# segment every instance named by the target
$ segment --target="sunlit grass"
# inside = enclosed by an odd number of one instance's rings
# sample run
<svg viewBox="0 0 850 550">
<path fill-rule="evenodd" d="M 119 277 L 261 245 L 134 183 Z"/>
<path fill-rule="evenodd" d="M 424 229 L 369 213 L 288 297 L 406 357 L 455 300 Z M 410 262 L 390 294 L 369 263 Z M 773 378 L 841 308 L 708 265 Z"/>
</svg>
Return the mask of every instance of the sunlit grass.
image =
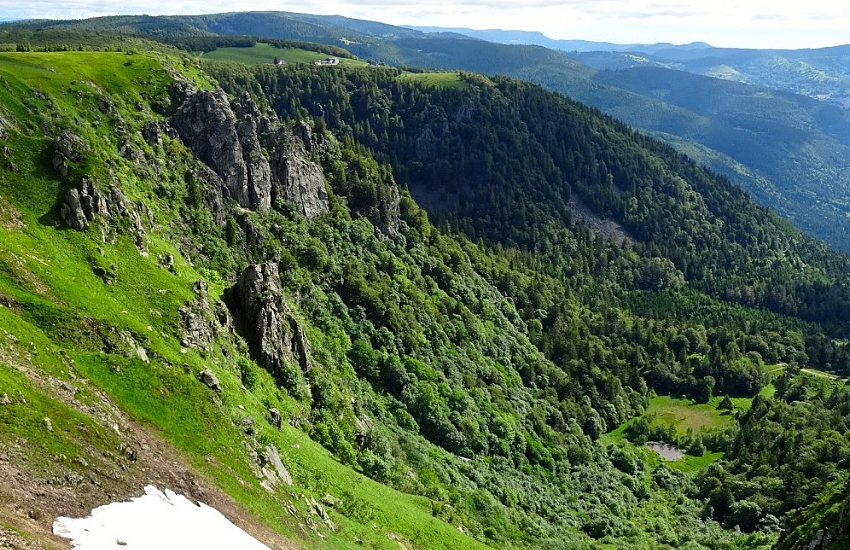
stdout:
<svg viewBox="0 0 850 550">
<path fill-rule="evenodd" d="M 296 48 L 280 48 L 264 43 L 258 43 L 251 47 L 233 47 L 221 48 L 201 54 L 204 59 L 216 61 L 236 62 L 247 64 L 273 64 L 275 57 L 284 60 L 287 64 L 304 63 L 312 63 L 331 57 L 325 53 Z M 339 58 L 340 66 L 358 67 L 367 65 L 364 61 L 346 58 Z"/>
<path fill-rule="evenodd" d="M 439 72 L 413 73 L 405 72 L 398 76 L 399 80 L 414 82 L 437 88 L 464 88 L 465 84 L 458 73 L 452 72 Z"/>
</svg>

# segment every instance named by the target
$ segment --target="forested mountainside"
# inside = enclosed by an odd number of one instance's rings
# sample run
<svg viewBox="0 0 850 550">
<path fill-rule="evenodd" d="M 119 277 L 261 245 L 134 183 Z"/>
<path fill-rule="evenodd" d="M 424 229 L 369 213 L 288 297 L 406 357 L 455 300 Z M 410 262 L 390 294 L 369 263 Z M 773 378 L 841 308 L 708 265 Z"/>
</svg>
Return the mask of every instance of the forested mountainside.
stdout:
<svg viewBox="0 0 850 550">
<path fill-rule="evenodd" d="M 4 346 L 0 350 L 0 470 L 15 482 L 0 486 L 0 528 L 41 537 L 54 516 L 78 512 L 154 482 L 229 503 L 271 545 L 282 534 L 303 547 L 444 548 L 768 548 L 804 509 L 834 494 L 850 451 L 848 390 L 833 378 L 850 370 L 847 345 L 848 259 L 785 224 L 724 179 L 594 110 L 520 81 L 471 74 L 407 72 L 392 68 L 201 64 L 191 56 L 124 51 L 0 53 L 0 324 Z M 670 401 L 706 421 L 695 424 L 668 422 L 651 411 Z M 671 443 L 686 452 L 685 460 L 666 462 L 642 445 L 650 440 Z M 70 34 L 65 50 L 96 38 Z"/>
<path fill-rule="evenodd" d="M 31 40 L 40 43 L 71 29 L 146 35 L 180 45 L 190 51 L 204 51 L 217 39 L 209 35 L 247 35 L 313 41 L 346 48 L 360 57 L 395 65 L 501 74 L 533 82 L 593 106 L 663 140 L 746 188 L 758 202 L 771 208 L 798 227 L 840 250 L 849 250 L 847 159 L 850 155 L 845 137 L 850 130 L 845 110 L 809 97 L 841 97 L 845 78 L 846 50 L 835 48 L 794 52 L 705 49 L 699 43 L 680 47 L 640 46 L 641 53 L 568 54 L 539 46 L 497 44 L 452 33 L 424 33 L 411 29 L 341 17 L 275 12 L 165 17 L 134 16 L 97 18 L 79 21 L 46 21 L 5 25 L 6 43 Z M 600 69 L 631 69 L 626 71 L 594 70 L 575 59 Z M 715 78 L 698 77 L 684 70 Z"/>
<path fill-rule="evenodd" d="M 849 77 L 847 60 L 850 55 L 850 47 L 843 45 L 834 47 L 794 50 L 769 50 L 714 48 L 670 48 L 653 51 L 642 51 L 643 55 L 635 56 L 624 52 L 602 51 L 570 54 L 576 59 L 590 66 L 601 69 L 633 67 L 637 65 L 660 66 L 723 79 L 752 84 L 811 97 L 820 100 L 847 106 L 849 101 L 847 87 Z"/>
<path fill-rule="evenodd" d="M 413 27 L 427 33 L 452 33 L 502 44 L 523 45 L 537 45 L 564 52 L 585 65 L 601 70 L 614 70 L 639 67 L 660 67 L 754 85 L 805 96 L 835 104 L 848 105 L 848 59 L 850 55 L 850 46 L 845 45 L 797 50 L 725 48 L 712 46 L 702 41 L 676 45 L 668 43 L 644 44 L 619 44 L 592 41 L 551 39 L 538 32 L 491 30 L 476 30 L 465 28 Z"/>
</svg>

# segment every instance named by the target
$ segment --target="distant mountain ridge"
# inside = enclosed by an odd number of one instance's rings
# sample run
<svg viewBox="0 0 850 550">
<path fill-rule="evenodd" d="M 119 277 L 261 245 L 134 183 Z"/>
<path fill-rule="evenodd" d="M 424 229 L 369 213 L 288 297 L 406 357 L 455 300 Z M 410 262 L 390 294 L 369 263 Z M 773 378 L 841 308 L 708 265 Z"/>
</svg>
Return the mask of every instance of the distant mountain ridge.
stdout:
<svg viewBox="0 0 850 550">
<path fill-rule="evenodd" d="M 850 179 L 847 117 L 837 104 L 839 94 L 850 89 L 850 47 L 785 52 L 750 50 L 724 50 L 700 43 L 681 46 L 663 44 L 639 46 L 644 52 L 578 52 L 569 54 L 539 45 L 515 45 L 495 43 L 456 33 L 464 29 L 442 29 L 449 32 L 427 33 L 414 29 L 341 17 L 278 12 L 250 12 L 195 16 L 154 17 L 142 16 L 106 17 L 87 20 L 5 24 L 34 33 L 77 29 L 141 34 L 162 39 L 171 36 L 247 35 L 310 41 L 344 47 L 357 56 L 393 65 L 502 74 L 531 81 L 600 109 L 679 148 L 727 176 L 796 225 L 841 250 L 850 250 Z M 510 40 L 540 39 L 541 34 L 508 32 Z M 807 63 L 788 61 L 791 54 L 813 61 Z M 663 86 L 653 85 L 652 79 L 663 79 Z M 802 70 L 817 64 L 824 70 Z M 699 76 L 683 71 L 690 65 Z M 797 91 L 809 97 L 779 92 Z M 839 92 L 846 77 L 848 86 Z"/>
<path fill-rule="evenodd" d="M 714 49 L 711 45 L 704 42 L 694 42 L 689 44 L 679 45 L 668 43 L 642 44 L 626 44 L 581 40 L 552 39 L 537 31 L 506 30 L 494 29 L 479 30 L 460 27 L 413 26 L 409 28 L 428 33 L 452 33 L 504 44 L 537 45 L 566 52 L 592 52 L 599 51 L 622 52 L 641 52 L 650 53 L 670 49 Z"/>
</svg>

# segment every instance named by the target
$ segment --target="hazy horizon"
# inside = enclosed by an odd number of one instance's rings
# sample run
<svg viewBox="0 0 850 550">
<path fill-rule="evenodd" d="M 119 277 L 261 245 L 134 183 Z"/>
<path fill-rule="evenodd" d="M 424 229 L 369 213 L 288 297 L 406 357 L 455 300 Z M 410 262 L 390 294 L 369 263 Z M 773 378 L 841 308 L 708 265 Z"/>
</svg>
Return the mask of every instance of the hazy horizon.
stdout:
<svg viewBox="0 0 850 550">
<path fill-rule="evenodd" d="M 804 8 L 794 5 L 776 6 L 765 0 L 754 0 L 745 4 L 734 0 L 716 0 L 709 5 L 691 0 L 534 0 L 520 2 L 501 0 L 465 0 L 459 4 L 436 0 L 423 5 L 412 0 L 396 0 L 388 4 L 377 0 L 334 0 L 320 5 L 298 1 L 284 6 L 270 0 L 256 0 L 250 3 L 236 3 L 229 0 L 187 0 L 176 10 L 173 3 L 160 0 L 141 0 L 128 9 L 125 2 L 82 0 L 69 3 L 34 0 L 24 3 L 0 0 L 0 20 L 29 19 L 79 19 L 110 15 L 189 15 L 249 11 L 282 11 L 323 15 L 338 15 L 402 26 L 458 27 L 479 30 L 514 30 L 540 32 L 552 39 L 581 40 L 622 44 L 640 44 L 705 42 L 717 47 L 798 49 L 843 45 L 850 42 L 850 7 L 838 5 L 830 0 L 809 0 Z"/>
</svg>

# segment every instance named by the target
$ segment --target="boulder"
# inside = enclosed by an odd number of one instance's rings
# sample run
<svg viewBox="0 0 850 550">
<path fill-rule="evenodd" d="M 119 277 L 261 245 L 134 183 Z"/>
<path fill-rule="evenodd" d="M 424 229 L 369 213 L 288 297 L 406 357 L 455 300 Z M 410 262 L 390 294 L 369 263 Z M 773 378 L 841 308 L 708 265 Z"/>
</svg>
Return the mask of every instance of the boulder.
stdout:
<svg viewBox="0 0 850 550">
<path fill-rule="evenodd" d="M 222 391 L 219 381 L 215 374 L 209 369 L 203 369 L 198 375 L 199 380 L 203 383 L 208 387 L 218 393 Z"/>
<path fill-rule="evenodd" d="M 280 430 L 282 425 L 282 416 L 279 410 L 275 408 L 270 408 L 268 412 L 269 412 L 270 420 L 271 424 Z"/>
</svg>

